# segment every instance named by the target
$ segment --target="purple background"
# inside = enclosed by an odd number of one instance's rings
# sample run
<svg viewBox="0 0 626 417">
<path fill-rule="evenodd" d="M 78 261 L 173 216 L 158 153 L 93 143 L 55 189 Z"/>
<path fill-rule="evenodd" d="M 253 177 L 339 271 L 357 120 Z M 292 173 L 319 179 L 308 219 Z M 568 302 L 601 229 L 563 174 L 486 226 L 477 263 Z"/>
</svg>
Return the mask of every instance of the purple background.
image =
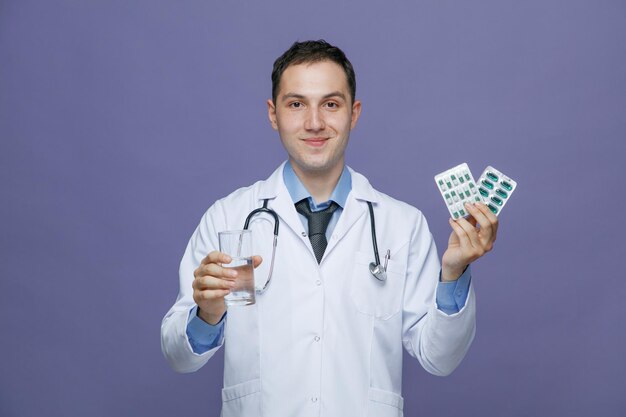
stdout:
<svg viewBox="0 0 626 417">
<path fill-rule="evenodd" d="M 209 204 L 231 191 L 265 177 L 286 157 L 267 119 L 265 101 L 269 96 L 272 61 L 295 40 L 324 38 L 344 49 L 357 69 L 357 95 L 363 102 L 363 115 L 352 135 L 347 161 L 382 191 L 419 207 L 427 216 L 441 252 L 448 237 L 447 213 L 431 177 L 465 160 L 477 177 L 489 163 L 516 179 L 520 186 L 503 213 L 496 249 L 473 266 L 478 300 L 478 335 L 468 355 L 457 371 L 447 379 L 428 375 L 414 359 L 405 361 L 404 388 L 406 416 L 621 416 L 626 414 L 626 352 L 623 262 L 625 254 L 626 12 L 624 1 L 420 1 L 410 5 L 325 1 L 308 2 L 114 1 L 0 1 L 0 164 L 2 232 L 0 236 L 0 416 L 217 416 L 223 372 L 221 353 L 198 373 L 180 376 L 168 368 L 159 348 L 160 321 L 177 296 L 177 267 L 190 234 Z"/>
</svg>

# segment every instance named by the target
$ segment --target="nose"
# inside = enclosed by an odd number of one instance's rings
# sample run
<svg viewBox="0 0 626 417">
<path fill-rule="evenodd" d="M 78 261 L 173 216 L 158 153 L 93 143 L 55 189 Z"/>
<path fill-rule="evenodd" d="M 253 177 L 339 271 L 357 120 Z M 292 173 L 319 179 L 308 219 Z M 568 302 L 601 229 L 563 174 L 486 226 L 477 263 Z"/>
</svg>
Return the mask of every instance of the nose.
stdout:
<svg viewBox="0 0 626 417">
<path fill-rule="evenodd" d="M 325 124 L 323 115 L 321 111 L 316 107 L 311 107 L 307 114 L 304 126 L 306 130 L 313 131 L 320 131 L 325 129 Z"/>
</svg>

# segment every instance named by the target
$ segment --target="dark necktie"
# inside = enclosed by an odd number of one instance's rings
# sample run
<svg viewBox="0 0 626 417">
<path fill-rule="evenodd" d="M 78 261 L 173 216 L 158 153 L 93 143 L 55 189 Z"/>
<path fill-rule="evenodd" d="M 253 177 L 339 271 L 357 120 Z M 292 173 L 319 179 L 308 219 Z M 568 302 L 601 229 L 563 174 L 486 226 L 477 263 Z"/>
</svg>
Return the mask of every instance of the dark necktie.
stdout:
<svg viewBox="0 0 626 417">
<path fill-rule="evenodd" d="M 339 207 L 335 202 L 331 202 L 330 206 L 325 209 L 320 211 L 312 212 L 307 198 L 300 201 L 295 205 L 297 212 L 306 217 L 308 221 L 308 234 L 316 258 L 319 265 L 327 245 L 326 230 L 331 218 L 335 210 Z"/>
</svg>

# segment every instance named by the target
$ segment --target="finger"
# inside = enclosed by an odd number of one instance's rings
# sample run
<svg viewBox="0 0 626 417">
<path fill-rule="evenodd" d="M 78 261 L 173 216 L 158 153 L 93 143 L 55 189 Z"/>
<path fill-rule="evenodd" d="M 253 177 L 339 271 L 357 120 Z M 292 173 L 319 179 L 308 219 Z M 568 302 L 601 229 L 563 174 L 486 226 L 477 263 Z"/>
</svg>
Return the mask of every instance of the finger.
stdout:
<svg viewBox="0 0 626 417">
<path fill-rule="evenodd" d="M 486 205 L 481 203 L 477 203 L 476 206 L 480 210 L 490 223 L 491 230 L 490 243 L 493 243 L 496 239 L 498 228 L 499 223 L 498 218 Z"/>
<path fill-rule="evenodd" d="M 218 251 L 212 251 L 203 259 L 201 263 L 207 265 L 205 264 L 218 263 L 222 263 L 227 264 L 231 262 L 232 258 L 228 255 Z"/>
<path fill-rule="evenodd" d="M 465 232 L 469 240 L 471 246 L 475 249 L 481 248 L 481 246 L 477 232 L 476 228 L 470 222 L 461 216 L 456 222 Z"/>
<path fill-rule="evenodd" d="M 235 282 L 231 280 L 217 278 L 209 276 L 210 277 L 200 277 L 194 280 L 191 287 L 195 290 L 203 291 L 206 290 L 228 290 L 234 287 Z"/>
<path fill-rule="evenodd" d="M 490 210 L 486 204 L 482 203 L 476 203 L 475 206 L 486 216 L 489 221 L 493 224 L 498 222 L 498 217 Z"/>
<path fill-rule="evenodd" d="M 253 267 L 255 268 L 259 266 L 262 262 L 263 260 L 261 256 L 257 255 L 256 255 L 252 257 L 253 263 Z"/>
<path fill-rule="evenodd" d="M 472 220 L 473 218 L 473 222 L 469 222 L 474 225 L 478 224 L 482 225 L 486 220 L 484 213 L 478 209 L 478 204 L 481 204 L 479 203 L 465 203 L 465 207 L 471 215 Z"/>
<path fill-rule="evenodd" d="M 466 218 L 466 219 L 472 226 L 476 226 L 477 222 L 475 218 L 471 215 Z"/>
<path fill-rule="evenodd" d="M 196 277 L 214 277 L 224 279 L 235 279 L 238 274 L 236 268 L 230 268 L 224 267 L 218 264 L 212 263 L 211 264 L 201 265 L 197 270 Z"/>
<path fill-rule="evenodd" d="M 479 203 L 475 204 L 477 205 L 467 203 L 466 207 L 468 211 L 472 216 L 475 219 L 474 226 L 476 225 L 476 221 L 480 226 L 480 232 L 478 236 L 480 244 L 483 245 L 489 242 L 493 233 L 492 224 L 486 216 L 479 208 Z"/>
<path fill-rule="evenodd" d="M 449 222 L 454 232 L 458 238 L 459 240 L 460 245 L 463 247 L 471 246 L 471 243 L 469 238 L 466 232 L 457 222 L 450 218 Z"/>
<path fill-rule="evenodd" d="M 194 292 L 194 301 L 198 304 L 203 301 L 214 301 L 220 299 L 222 299 L 231 292 L 228 290 L 198 290 Z"/>
</svg>

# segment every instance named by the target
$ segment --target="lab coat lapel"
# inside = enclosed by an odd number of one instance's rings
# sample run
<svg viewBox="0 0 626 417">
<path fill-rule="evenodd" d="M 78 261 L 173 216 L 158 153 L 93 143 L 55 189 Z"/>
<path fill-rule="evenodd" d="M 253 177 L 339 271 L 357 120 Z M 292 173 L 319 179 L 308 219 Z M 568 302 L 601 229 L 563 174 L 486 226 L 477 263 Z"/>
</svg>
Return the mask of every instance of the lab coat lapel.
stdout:
<svg viewBox="0 0 626 417">
<path fill-rule="evenodd" d="M 261 184 L 259 195 L 259 200 L 270 199 L 269 207 L 275 211 L 280 218 L 281 222 L 280 227 L 287 226 L 295 233 L 299 235 L 304 232 L 304 228 L 299 218 L 293 202 L 289 193 L 284 183 L 283 174 L 284 162 L 266 181 Z"/>
<path fill-rule="evenodd" d="M 325 258 L 361 217 L 368 214 L 367 201 L 372 202 L 375 208 L 378 201 L 378 194 L 373 188 L 365 177 L 348 167 L 352 178 L 352 189 L 349 195 L 342 213 L 333 233 L 334 238 L 330 238 L 324 256 Z M 300 235 L 305 231 L 290 195 L 284 183 L 283 176 L 284 162 L 268 179 L 261 184 L 259 194 L 259 205 L 263 199 L 270 199 L 269 207 L 277 213 L 281 221 L 281 227 L 288 226 L 295 234 Z"/>
<path fill-rule="evenodd" d="M 326 249 L 325 253 L 325 257 L 332 251 L 353 226 L 362 216 L 367 215 L 368 210 L 367 201 L 371 202 L 376 206 L 378 199 L 377 194 L 365 177 L 349 168 L 352 179 L 352 189 L 349 195 L 345 206 Z"/>
<path fill-rule="evenodd" d="M 365 202 L 359 201 L 354 197 L 352 192 L 351 192 L 346 202 L 346 204 L 334 230 L 324 254 L 324 257 L 328 256 L 333 250 L 341 239 L 345 236 L 359 218 L 366 214 L 366 210 L 367 206 Z"/>
</svg>

